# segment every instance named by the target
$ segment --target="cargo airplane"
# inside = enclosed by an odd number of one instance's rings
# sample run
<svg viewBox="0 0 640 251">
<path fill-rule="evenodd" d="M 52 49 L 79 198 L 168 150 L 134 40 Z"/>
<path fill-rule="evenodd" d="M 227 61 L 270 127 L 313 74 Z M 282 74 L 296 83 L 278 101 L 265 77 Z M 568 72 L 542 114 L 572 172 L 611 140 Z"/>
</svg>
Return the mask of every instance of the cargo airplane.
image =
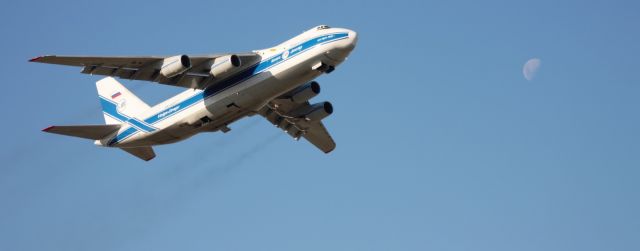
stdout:
<svg viewBox="0 0 640 251">
<path fill-rule="evenodd" d="M 152 146 L 177 142 L 202 132 L 230 131 L 229 125 L 242 118 L 259 114 L 295 139 L 304 138 L 325 153 L 331 152 L 337 146 L 321 121 L 334 111 L 330 102 L 321 102 L 312 104 L 308 101 L 320 92 L 320 86 L 314 79 L 324 73 L 330 73 L 347 58 L 356 45 L 357 33 L 351 30 L 322 25 L 313 28 L 274 47 L 245 53 L 231 53 L 197 56 L 179 55 L 167 57 L 147 56 L 123 56 L 113 57 L 91 56 L 44 56 L 33 58 L 31 62 L 56 64 L 82 67 L 82 73 L 109 76 L 96 82 L 98 95 L 106 124 L 99 125 L 50 126 L 42 131 L 94 140 L 96 145 L 119 148 L 143 160 L 152 160 L 155 156 Z M 152 107 L 148 105 L 113 78 L 148 81 L 188 88 L 177 95 Z"/>
</svg>

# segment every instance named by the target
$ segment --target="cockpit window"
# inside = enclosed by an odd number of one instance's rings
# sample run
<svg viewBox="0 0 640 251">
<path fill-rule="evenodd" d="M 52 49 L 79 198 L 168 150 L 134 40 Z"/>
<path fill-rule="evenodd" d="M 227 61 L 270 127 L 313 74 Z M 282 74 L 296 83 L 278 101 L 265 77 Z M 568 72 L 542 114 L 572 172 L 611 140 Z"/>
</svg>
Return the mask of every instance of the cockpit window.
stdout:
<svg viewBox="0 0 640 251">
<path fill-rule="evenodd" d="M 321 25 L 317 27 L 316 30 L 320 30 L 329 29 L 330 27 L 326 25 Z"/>
</svg>

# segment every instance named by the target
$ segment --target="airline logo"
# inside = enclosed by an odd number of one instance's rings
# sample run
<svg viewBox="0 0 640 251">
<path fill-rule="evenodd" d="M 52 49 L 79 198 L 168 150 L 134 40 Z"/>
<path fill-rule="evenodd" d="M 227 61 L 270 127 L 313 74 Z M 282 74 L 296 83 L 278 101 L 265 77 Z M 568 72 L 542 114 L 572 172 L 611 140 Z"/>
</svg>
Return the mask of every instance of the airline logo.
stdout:
<svg viewBox="0 0 640 251">
<path fill-rule="evenodd" d="M 119 92 L 117 92 L 112 95 L 111 96 L 112 99 L 114 99 L 120 96 L 122 94 Z"/>
</svg>

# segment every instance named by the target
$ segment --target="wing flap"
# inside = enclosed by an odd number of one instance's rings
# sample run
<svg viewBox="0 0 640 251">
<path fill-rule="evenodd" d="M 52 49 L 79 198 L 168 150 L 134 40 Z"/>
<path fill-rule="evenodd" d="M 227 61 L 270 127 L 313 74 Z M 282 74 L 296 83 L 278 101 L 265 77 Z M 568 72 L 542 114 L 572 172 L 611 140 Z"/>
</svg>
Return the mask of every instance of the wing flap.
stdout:
<svg viewBox="0 0 640 251">
<path fill-rule="evenodd" d="M 119 130 L 122 125 L 116 124 L 109 125 L 83 125 L 61 126 L 51 126 L 42 130 L 45 132 L 59 134 L 63 135 L 83 138 L 88 139 L 97 140 L 102 139 Z"/>
</svg>

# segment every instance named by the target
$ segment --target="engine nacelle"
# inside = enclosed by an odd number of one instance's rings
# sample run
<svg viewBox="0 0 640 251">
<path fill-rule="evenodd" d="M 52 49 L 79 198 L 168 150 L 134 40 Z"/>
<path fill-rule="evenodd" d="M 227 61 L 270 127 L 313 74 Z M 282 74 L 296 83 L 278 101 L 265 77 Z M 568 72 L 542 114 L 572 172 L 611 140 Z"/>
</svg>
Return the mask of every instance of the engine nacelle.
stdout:
<svg viewBox="0 0 640 251">
<path fill-rule="evenodd" d="M 219 78 L 224 76 L 231 72 L 234 69 L 242 65 L 240 58 L 236 55 L 227 55 L 229 56 L 224 56 L 216 58 L 212 60 L 209 72 L 214 78 Z"/>
<path fill-rule="evenodd" d="M 291 92 L 290 98 L 293 102 L 298 103 L 302 103 L 307 101 L 314 97 L 320 93 L 320 86 L 316 81 L 312 81 L 312 82 L 306 84 L 295 89 Z"/>
<path fill-rule="evenodd" d="M 317 103 L 312 105 L 304 106 L 295 110 L 291 114 L 292 116 L 300 118 L 304 118 L 305 120 L 313 122 L 322 120 L 333 113 L 333 105 L 329 102 L 323 102 Z"/>
<path fill-rule="evenodd" d="M 179 55 L 165 58 L 162 63 L 160 70 L 160 74 L 165 77 L 171 78 L 180 74 L 187 70 L 191 67 L 191 63 L 190 58 L 186 55 Z"/>
</svg>

